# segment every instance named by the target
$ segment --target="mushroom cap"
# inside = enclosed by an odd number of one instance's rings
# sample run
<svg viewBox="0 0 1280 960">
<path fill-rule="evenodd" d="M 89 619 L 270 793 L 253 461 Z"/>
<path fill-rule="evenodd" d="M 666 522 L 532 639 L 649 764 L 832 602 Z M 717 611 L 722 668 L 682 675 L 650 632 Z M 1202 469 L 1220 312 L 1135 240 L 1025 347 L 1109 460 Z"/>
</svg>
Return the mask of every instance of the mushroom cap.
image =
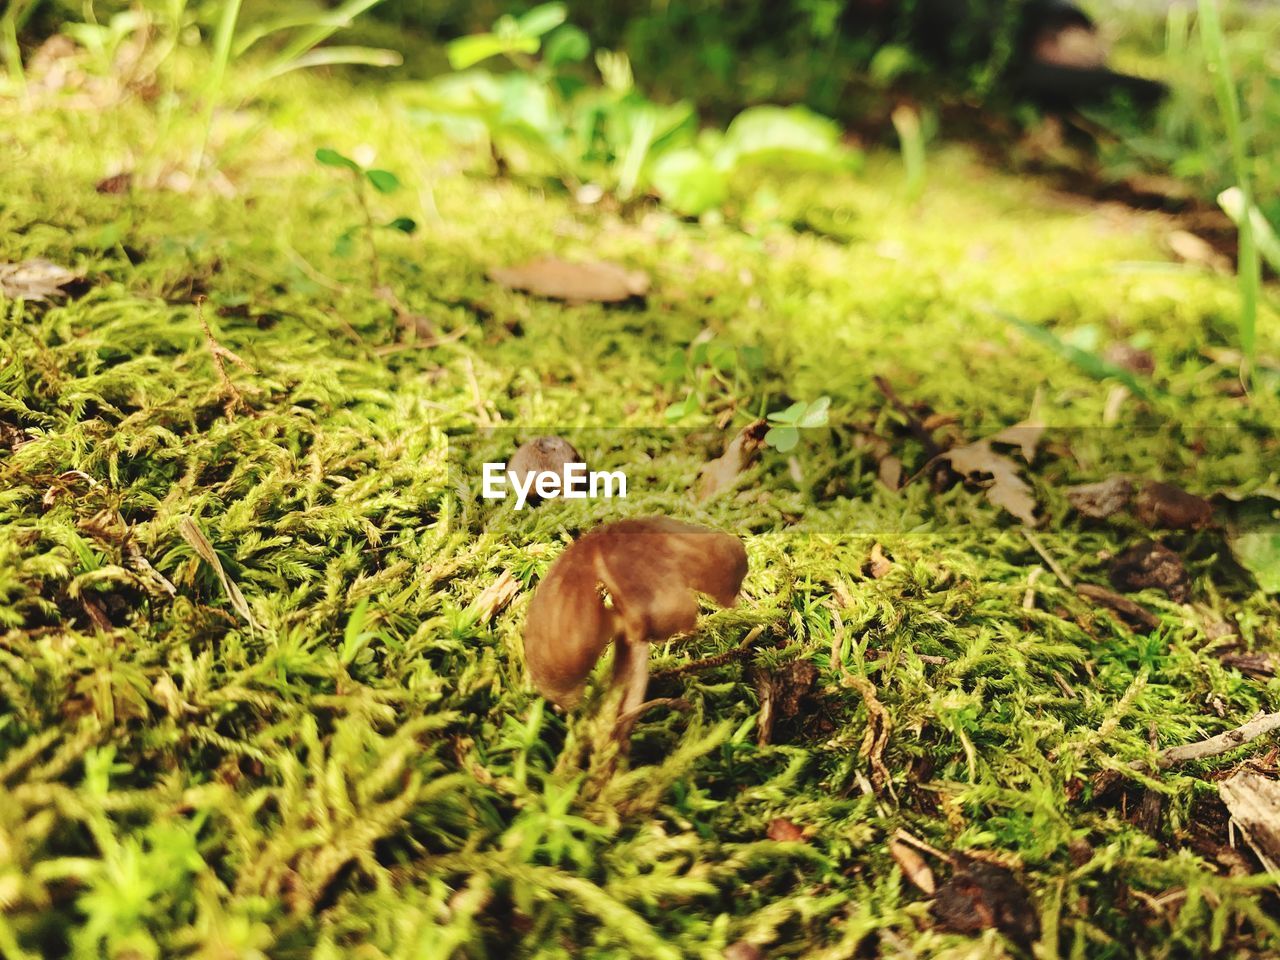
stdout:
<svg viewBox="0 0 1280 960">
<path fill-rule="evenodd" d="M 531 473 L 552 472 L 561 476 L 562 489 L 566 481 L 565 470 L 568 464 L 582 462 L 581 455 L 569 442 L 558 436 L 542 436 L 530 440 L 519 446 L 507 464 L 507 473 L 515 475 L 522 485 L 526 482 L 525 478 Z M 527 501 L 532 505 L 539 503 L 542 499 L 531 486 Z"/>
<path fill-rule="evenodd" d="M 733 606 L 747 569 L 747 554 L 739 537 L 667 518 L 657 517 L 620 521 L 597 528 L 569 546 L 553 564 L 537 588 L 530 605 L 524 632 L 525 660 L 536 687 L 545 697 L 562 706 L 573 706 L 580 698 L 586 679 L 608 643 L 618 639 L 632 643 L 661 639 L 693 629 L 698 611 L 695 592 L 708 595 L 722 606 Z"/>
</svg>

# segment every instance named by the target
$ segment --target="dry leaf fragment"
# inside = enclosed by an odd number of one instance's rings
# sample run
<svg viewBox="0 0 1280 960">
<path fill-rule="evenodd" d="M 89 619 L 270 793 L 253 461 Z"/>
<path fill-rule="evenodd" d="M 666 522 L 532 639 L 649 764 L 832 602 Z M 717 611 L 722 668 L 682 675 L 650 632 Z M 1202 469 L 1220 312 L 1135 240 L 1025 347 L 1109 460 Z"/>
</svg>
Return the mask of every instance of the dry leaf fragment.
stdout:
<svg viewBox="0 0 1280 960">
<path fill-rule="evenodd" d="M 1033 417 L 1010 426 L 989 438 L 989 442 L 1019 447 L 1025 461 L 1029 464 L 1033 461 L 1047 426 L 1037 418 Z"/>
<path fill-rule="evenodd" d="M 1106 519 L 1128 508 L 1133 496 L 1133 484 L 1126 476 L 1116 476 L 1100 482 L 1074 486 L 1067 489 L 1065 493 L 1070 504 L 1081 514 L 1092 519 Z"/>
<path fill-rule="evenodd" d="M 943 926 L 958 933 L 975 934 L 985 929 L 996 928 L 1024 947 L 1029 947 L 1040 935 L 1039 919 L 1026 890 L 1011 871 L 1003 867 L 957 853 L 953 859 L 955 867 L 953 875 L 939 888 L 931 910 Z"/>
<path fill-rule="evenodd" d="M 866 569 L 874 579 L 881 579 L 893 569 L 894 563 L 885 556 L 881 544 L 877 542 L 872 547 Z"/>
<path fill-rule="evenodd" d="M 519 593 L 520 585 L 510 569 L 505 569 L 497 578 L 479 593 L 470 606 L 470 610 L 475 613 L 477 624 L 487 624 Z"/>
<path fill-rule="evenodd" d="M 1212 506 L 1208 500 L 1186 492 L 1172 485 L 1156 481 L 1146 481 L 1139 490 L 1134 505 L 1134 513 L 1139 520 L 1149 527 L 1184 530 L 1202 529 L 1212 525 L 1214 512 Z"/>
<path fill-rule="evenodd" d="M 1219 793 L 1234 821 L 1267 872 L 1276 873 L 1280 868 L 1280 783 L 1251 770 L 1244 769 L 1219 784 Z"/>
<path fill-rule="evenodd" d="M 663 517 L 619 521 L 598 528 L 573 543 L 553 564 L 539 584 L 530 605 L 524 633 L 525 661 L 537 689 L 548 699 L 565 708 L 578 703 L 588 676 L 607 645 L 615 640 L 614 682 L 625 686 L 619 717 L 631 715 L 642 702 L 648 680 L 649 643 L 693 629 L 699 612 L 695 592 L 707 595 L 722 607 L 734 604 L 747 568 L 746 550 L 738 537 Z M 619 737 L 626 735 L 625 725 L 620 724 Z"/>
<path fill-rule="evenodd" d="M 1110 576 L 1113 585 L 1119 590 L 1126 592 L 1136 592 L 1150 588 L 1162 590 L 1173 602 L 1184 603 L 1190 598 L 1191 580 L 1181 557 L 1175 552 L 1157 541 L 1143 541 L 1126 549 L 1112 561 Z"/>
<path fill-rule="evenodd" d="M 1218 273 L 1229 273 L 1231 269 L 1229 259 L 1219 252 L 1207 241 L 1193 233 L 1183 230 L 1174 230 L 1168 235 L 1167 240 L 1170 250 L 1182 261 L 1191 264 L 1205 266 Z"/>
<path fill-rule="evenodd" d="M 767 830 L 767 835 L 769 839 L 779 842 L 806 842 L 804 830 L 792 821 L 781 817 L 770 820 Z"/>
<path fill-rule="evenodd" d="M 944 452 L 938 458 L 948 460 L 954 469 L 972 482 L 977 482 L 983 475 L 989 475 L 991 479 L 985 483 L 985 495 L 992 504 L 1001 508 L 1029 526 L 1035 526 L 1038 522 L 1035 516 L 1036 503 L 1029 486 L 1019 474 L 1017 464 L 1009 458 L 994 451 L 989 438 Z"/>
<path fill-rule="evenodd" d="M 122 172 L 104 178 L 97 183 L 95 187 L 96 192 L 100 194 L 117 195 L 126 194 L 132 189 L 133 175 L 129 172 Z"/>
<path fill-rule="evenodd" d="M 227 576 L 221 562 L 209 541 L 191 518 L 186 515 L 179 519 L 178 528 L 179 532 L 200 559 L 204 560 L 213 569 L 229 599 L 233 609 L 242 616 L 252 629 L 258 626 L 244 597 L 236 584 Z"/>
<path fill-rule="evenodd" d="M 764 437 L 769 428 L 765 420 L 761 419 L 749 424 L 739 431 L 725 448 L 721 456 L 706 463 L 699 474 L 696 498 L 700 501 L 706 501 L 732 488 L 740 475 L 755 459 L 764 442 Z"/>
<path fill-rule="evenodd" d="M 492 281 L 510 289 L 524 291 L 540 297 L 576 303 L 614 303 L 647 295 L 651 281 L 645 272 L 629 270 L 617 264 L 603 261 L 576 263 L 553 257 L 545 257 L 512 267 L 494 267 L 487 274 Z"/>
<path fill-rule="evenodd" d="M 16 263 L 0 262 L 0 296 L 11 300 L 48 301 L 65 295 L 64 287 L 80 279 L 80 275 L 43 258 L 35 258 Z"/>
<path fill-rule="evenodd" d="M 902 485 L 903 467 L 902 461 L 896 456 L 889 455 L 882 458 L 878 464 L 878 476 L 881 483 L 890 490 L 895 491 L 900 490 Z"/>
<path fill-rule="evenodd" d="M 933 872 L 921 855 L 906 844 L 896 839 L 890 839 L 888 846 L 889 852 L 901 870 L 904 876 L 927 896 L 933 896 L 937 888 Z"/>
</svg>

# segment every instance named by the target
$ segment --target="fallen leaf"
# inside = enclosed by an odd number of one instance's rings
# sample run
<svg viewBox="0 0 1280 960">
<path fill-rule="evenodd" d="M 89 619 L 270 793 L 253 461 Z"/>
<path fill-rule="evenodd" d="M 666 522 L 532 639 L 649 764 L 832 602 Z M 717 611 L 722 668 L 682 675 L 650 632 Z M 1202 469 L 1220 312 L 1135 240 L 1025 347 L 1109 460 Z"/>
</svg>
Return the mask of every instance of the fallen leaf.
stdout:
<svg viewBox="0 0 1280 960">
<path fill-rule="evenodd" d="M 780 842 L 804 842 L 806 838 L 802 828 L 786 818 L 779 817 L 772 819 L 767 828 L 767 835 L 769 839 Z"/>
<path fill-rule="evenodd" d="M 100 194 L 116 195 L 127 194 L 132 187 L 133 175 L 128 172 L 122 172 L 102 179 L 95 186 L 96 192 Z"/>
<path fill-rule="evenodd" d="M 0 296 L 10 300 L 46 301 L 65 295 L 64 287 L 80 279 L 80 275 L 43 258 L 37 258 L 15 263 L 0 262 Z"/>
<path fill-rule="evenodd" d="M 629 270 L 617 264 L 601 261 L 578 263 L 566 261 L 555 257 L 545 257 L 512 267 L 494 267 L 487 274 L 492 281 L 510 289 L 527 292 L 536 296 L 576 303 L 596 302 L 615 303 L 646 295 L 650 287 L 650 280 L 646 272 Z"/>
<path fill-rule="evenodd" d="M 252 630 L 258 626 L 244 597 L 236 584 L 228 576 L 211 544 L 191 517 L 184 516 L 179 519 L 178 526 L 179 532 L 200 559 L 204 560 L 214 571 L 228 597 L 233 609 L 243 617 Z"/>
<path fill-rule="evenodd" d="M 878 464 L 878 476 L 881 483 L 892 491 L 899 491 L 902 485 L 903 467 L 902 461 L 898 457 L 890 455 L 882 458 Z"/>
<path fill-rule="evenodd" d="M 1251 770 L 1244 769 L 1227 779 L 1219 782 L 1219 794 L 1239 829 L 1265 869 L 1272 874 L 1280 870 L 1280 783 Z"/>
<path fill-rule="evenodd" d="M 1134 504 L 1134 515 L 1147 526 L 1154 528 L 1185 530 L 1201 529 L 1213 524 L 1213 508 L 1209 501 L 1184 491 L 1172 485 L 1156 481 L 1147 481 L 1139 488 Z"/>
<path fill-rule="evenodd" d="M 764 443 L 764 437 L 769 428 L 765 420 L 761 419 L 749 424 L 739 431 L 725 448 L 721 456 L 708 462 L 700 471 L 696 496 L 699 501 L 706 501 L 732 488 L 735 484 L 739 475 L 753 462 Z"/>
<path fill-rule="evenodd" d="M 1018 466 L 1012 459 L 993 451 L 989 438 L 941 453 L 940 458 L 948 460 L 954 469 L 972 482 L 981 482 L 982 475 L 988 475 L 992 478 L 984 484 L 986 497 L 994 505 L 1003 509 L 1029 526 L 1035 526 L 1038 522 L 1034 514 L 1036 503 L 1029 486 L 1018 473 Z"/>
<path fill-rule="evenodd" d="M 1065 494 L 1069 503 L 1081 514 L 1092 519 L 1106 519 L 1128 508 L 1133 498 L 1133 483 L 1127 476 L 1117 476 L 1096 483 L 1074 486 L 1066 489 Z"/>
<path fill-rule="evenodd" d="M 1118 367 L 1146 376 L 1151 376 L 1155 371 L 1155 360 L 1153 355 L 1148 351 L 1136 348 L 1126 343 L 1116 343 L 1109 346 L 1104 353 L 1104 359 Z"/>
<path fill-rule="evenodd" d="M 1110 571 L 1111 582 L 1117 589 L 1126 592 L 1135 592 L 1152 588 L 1162 590 L 1171 600 L 1184 604 L 1190 597 L 1191 580 L 1181 557 L 1175 552 L 1158 541 L 1144 541 L 1130 547 L 1114 558 Z"/>
<path fill-rule="evenodd" d="M 1012 872 L 1006 868 L 957 853 L 954 858 L 955 868 L 953 874 L 938 890 L 930 910 L 943 926 L 957 933 L 975 934 L 985 929 L 996 928 L 1026 948 L 1040 936 L 1039 918 L 1025 889 Z"/>
<path fill-rule="evenodd" d="M 1017 423 L 1003 430 L 989 438 L 989 442 L 1019 447 L 1025 461 L 1030 464 L 1034 459 L 1040 442 L 1046 429 L 1046 424 L 1034 418 Z"/>
<path fill-rule="evenodd" d="M 477 624 L 487 624 L 519 593 L 520 584 L 509 569 L 505 569 L 497 578 L 480 592 L 470 605 L 470 610 L 476 615 Z"/>
<path fill-rule="evenodd" d="M 873 578 L 880 579 L 887 575 L 893 568 L 893 562 L 884 556 L 882 545 L 877 542 L 873 545 L 867 565 L 867 570 Z"/>
<path fill-rule="evenodd" d="M 920 854 L 906 844 L 896 840 L 890 840 L 888 846 L 889 852 L 901 870 L 904 876 L 927 896 L 933 896 L 937 888 L 933 872 Z"/>
<path fill-rule="evenodd" d="M 1230 273 L 1230 261 L 1207 241 L 1196 235 L 1184 230 L 1175 230 L 1169 234 L 1167 241 L 1172 252 L 1183 262 L 1207 267 L 1218 273 Z"/>
</svg>

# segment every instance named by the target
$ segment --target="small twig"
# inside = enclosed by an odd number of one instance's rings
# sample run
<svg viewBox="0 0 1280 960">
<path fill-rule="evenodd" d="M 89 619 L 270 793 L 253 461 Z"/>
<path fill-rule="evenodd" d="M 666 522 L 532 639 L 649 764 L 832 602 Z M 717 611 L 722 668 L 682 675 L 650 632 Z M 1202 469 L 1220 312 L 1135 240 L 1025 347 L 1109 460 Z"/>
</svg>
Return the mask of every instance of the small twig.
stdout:
<svg viewBox="0 0 1280 960">
<path fill-rule="evenodd" d="M 651 678 L 666 678 L 718 667 L 745 656 L 765 629 L 761 624 L 752 629 L 738 646 L 732 650 L 719 654 L 674 667 L 652 672 Z"/>
<path fill-rule="evenodd" d="M 210 352 L 218 376 L 228 397 L 223 406 L 228 419 L 233 419 L 235 411 L 245 405 L 242 396 L 228 375 L 224 363 L 224 359 L 231 361 L 244 370 L 252 372 L 252 368 L 238 355 L 221 345 L 214 336 L 204 314 L 203 306 L 206 298 L 202 296 L 196 299 L 197 316 L 204 332 L 207 346 Z"/>
<path fill-rule="evenodd" d="M 1075 589 L 1074 583 L 1035 535 L 1024 527 L 1020 530 L 1028 542 L 1039 555 L 1062 584 L 1068 589 Z"/>
<path fill-rule="evenodd" d="M 480 386 L 474 370 L 474 365 L 470 357 L 463 356 L 463 367 L 467 375 L 473 398 L 473 406 L 479 415 L 481 426 L 486 427 L 494 426 L 495 422 L 490 416 L 484 401 Z"/>
<path fill-rule="evenodd" d="M 1136 603 L 1106 588 L 1092 584 L 1080 584 L 1075 588 L 1078 595 L 1099 604 L 1104 605 L 1132 622 L 1140 624 L 1150 630 L 1157 628 L 1160 624 L 1159 618 Z"/>
<path fill-rule="evenodd" d="M 1035 587 L 1036 583 L 1045 570 L 1039 564 L 1029 572 L 1027 586 L 1024 595 L 1022 605 L 1024 610 L 1031 610 L 1035 608 L 1036 598 L 1036 592 Z"/>
<path fill-rule="evenodd" d="M 693 709 L 693 705 L 687 700 L 683 698 L 657 698 L 642 703 L 632 710 L 622 714 L 618 717 L 616 728 L 620 730 L 627 730 L 645 713 L 652 709 L 659 707 L 665 707 L 686 712 Z"/>
<path fill-rule="evenodd" d="M 914 836 L 901 827 L 894 832 L 894 838 L 921 851 L 947 862 L 953 861 L 951 855 L 937 849 L 926 842 Z"/>
<path fill-rule="evenodd" d="M 1226 753 L 1270 732 L 1280 728 L 1280 712 L 1267 714 L 1260 712 L 1249 721 L 1238 727 L 1198 742 L 1165 749 L 1158 756 L 1158 764 L 1162 768 L 1185 762 L 1213 757 Z"/>
</svg>

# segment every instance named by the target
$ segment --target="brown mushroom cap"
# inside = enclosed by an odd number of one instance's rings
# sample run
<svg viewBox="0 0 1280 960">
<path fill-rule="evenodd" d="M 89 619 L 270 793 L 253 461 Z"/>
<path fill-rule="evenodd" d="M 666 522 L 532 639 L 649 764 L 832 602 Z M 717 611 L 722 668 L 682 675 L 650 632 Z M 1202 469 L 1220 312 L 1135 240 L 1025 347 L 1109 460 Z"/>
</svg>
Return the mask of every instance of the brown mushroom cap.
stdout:
<svg viewBox="0 0 1280 960">
<path fill-rule="evenodd" d="M 583 462 L 580 454 L 569 442 L 558 436 L 542 436 L 528 441 L 517 448 L 507 465 L 507 473 L 515 476 L 522 485 L 526 482 L 526 477 L 531 473 L 553 472 L 561 476 L 561 490 L 567 486 L 565 470 L 569 464 Z M 541 502 L 541 497 L 531 486 L 527 500 L 531 506 Z"/>
<path fill-rule="evenodd" d="M 555 561 L 539 585 L 530 604 L 524 632 L 525 660 L 535 685 L 546 698 L 564 707 L 573 706 L 580 698 L 585 681 L 607 644 L 618 639 L 630 643 L 664 639 L 694 627 L 698 611 L 695 592 L 706 594 L 722 606 L 733 606 L 748 566 L 744 545 L 738 537 L 663 517 L 620 521 L 598 528 L 577 540 Z M 605 591 L 613 604 L 605 605 Z"/>
</svg>

